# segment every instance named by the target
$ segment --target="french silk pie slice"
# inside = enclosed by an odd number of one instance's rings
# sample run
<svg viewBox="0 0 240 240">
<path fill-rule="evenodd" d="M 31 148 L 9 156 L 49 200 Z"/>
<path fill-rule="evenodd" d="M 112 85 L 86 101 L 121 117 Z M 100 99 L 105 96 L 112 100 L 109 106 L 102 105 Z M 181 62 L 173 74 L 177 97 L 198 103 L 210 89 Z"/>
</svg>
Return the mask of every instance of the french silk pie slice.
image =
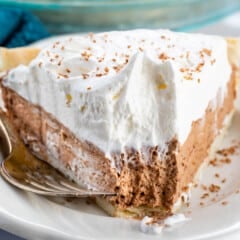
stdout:
<svg viewBox="0 0 240 240">
<path fill-rule="evenodd" d="M 96 190 L 113 191 L 117 193 L 117 197 L 97 198 L 96 202 L 112 216 L 135 217 L 140 218 L 146 215 L 164 217 L 173 212 L 181 205 L 180 200 L 187 190 L 204 160 L 208 155 L 213 144 L 230 122 L 234 109 L 233 103 L 236 95 L 236 84 L 238 76 L 238 40 L 195 34 L 176 33 L 164 30 L 135 30 L 130 31 L 102 33 L 70 38 L 56 42 L 41 50 L 37 57 L 33 56 L 29 65 L 20 65 L 7 72 L 1 83 L 3 99 L 9 121 L 17 131 L 20 138 L 35 156 L 49 163 L 67 176 L 86 188 Z M 2 59 L 2 66 L 7 63 Z"/>
</svg>

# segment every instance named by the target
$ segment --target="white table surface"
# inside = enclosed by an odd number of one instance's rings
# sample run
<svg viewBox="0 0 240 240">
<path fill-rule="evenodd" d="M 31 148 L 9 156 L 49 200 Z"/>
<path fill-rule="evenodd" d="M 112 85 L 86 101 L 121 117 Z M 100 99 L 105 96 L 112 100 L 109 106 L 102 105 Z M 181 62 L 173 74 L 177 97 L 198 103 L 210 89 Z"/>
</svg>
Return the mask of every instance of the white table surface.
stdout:
<svg viewBox="0 0 240 240">
<path fill-rule="evenodd" d="M 194 32 L 198 32 L 210 34 L 215 34 L 219 35 L 228 36 L 240 37 L 240 11 L 238 12 L 225 18 L 224 19 L 201 28 Z M 15 236 L 0 229 L 0 240 L 22 240 L 24 239 Z M 240 238 L 240 232 L 235 233 L 231 234 L 231 236 L 226 236 L 226 240 L 239 240 Z"/>
</svg>

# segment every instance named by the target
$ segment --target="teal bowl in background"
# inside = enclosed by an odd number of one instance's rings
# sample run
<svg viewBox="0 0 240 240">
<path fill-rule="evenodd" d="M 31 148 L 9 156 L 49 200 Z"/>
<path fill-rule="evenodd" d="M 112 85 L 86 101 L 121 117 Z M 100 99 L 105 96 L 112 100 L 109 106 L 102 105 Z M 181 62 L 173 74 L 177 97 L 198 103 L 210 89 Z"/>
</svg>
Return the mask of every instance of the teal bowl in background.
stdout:
<svg viewBox="0 0 240 240">
<path fill-rule="evenodd" d="M 48 29 L 50 33 L 55 34 L 78 32 L 117 30 L 140 28 L 165 28 L 182 31 L 192 30 L 217 20 L 240 9 L 240 0 L 129 0 L 131 1 L 123 0 L 61 0 L 0 0 L 0 6 L 11 6 L 24 8 L 30 10 L 41 19 Z"/>
</svg>

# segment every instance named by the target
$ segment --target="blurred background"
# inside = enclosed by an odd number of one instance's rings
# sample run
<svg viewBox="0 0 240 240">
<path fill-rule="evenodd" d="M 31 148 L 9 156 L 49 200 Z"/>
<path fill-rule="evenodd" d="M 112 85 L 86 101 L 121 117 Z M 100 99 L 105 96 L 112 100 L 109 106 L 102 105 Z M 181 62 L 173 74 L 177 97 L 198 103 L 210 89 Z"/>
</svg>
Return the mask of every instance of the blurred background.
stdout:
<svg viewBox="0 0 240 240">
<path fill-rule="evenodd" d="M 100 31 L 121 29 L 142 28 L 168 28 L 181 31 L 187 31 L 198 28 L 202 26 L 218 20 L 225 16 L 230 14 L 240 8 L 240 0 L 31 0 L 0 0 L 0 6 L 14 7 L 26 9 L 38 16 L 49 32 L 53 34 L 79 32 Z"/>
</svg>

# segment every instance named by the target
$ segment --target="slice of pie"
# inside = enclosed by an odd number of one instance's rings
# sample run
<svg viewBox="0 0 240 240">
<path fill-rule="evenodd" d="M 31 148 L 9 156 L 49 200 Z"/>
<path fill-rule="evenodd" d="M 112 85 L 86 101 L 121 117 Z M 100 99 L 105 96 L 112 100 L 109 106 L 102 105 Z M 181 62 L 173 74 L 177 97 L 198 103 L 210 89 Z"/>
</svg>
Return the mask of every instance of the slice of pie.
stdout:
<svg viewBox="0 0 240 240">
<path fill-rule="evenodd" d="M 236 94 L 236 84 L 238 76 L 238 41 L 234 39 L 225 39 L 221 37 L 192 34 L 176 33 L 164 30 L 136 30 L 132 31 L 102 33 L 70 38 L 62 41 L 58 41 L 46 48 L 27 66 L 21 65 L 8 72 L 2 81 L 2 92 L 7 116 L 23 141 L 35 156 L 49 163 L 82 186 L 91 189 L 117 192 L 117 197 L 97 198 L 97 203 L 109 213 L 114 216 L 132 217 L 155 216 L 164 217 L 174 211 L 180 202 L 181 197 L 187 190 L 204 160 L 208 155 L 213 144 L 230 122 L 234 109 L 234 101 Z"/>
</svg>

